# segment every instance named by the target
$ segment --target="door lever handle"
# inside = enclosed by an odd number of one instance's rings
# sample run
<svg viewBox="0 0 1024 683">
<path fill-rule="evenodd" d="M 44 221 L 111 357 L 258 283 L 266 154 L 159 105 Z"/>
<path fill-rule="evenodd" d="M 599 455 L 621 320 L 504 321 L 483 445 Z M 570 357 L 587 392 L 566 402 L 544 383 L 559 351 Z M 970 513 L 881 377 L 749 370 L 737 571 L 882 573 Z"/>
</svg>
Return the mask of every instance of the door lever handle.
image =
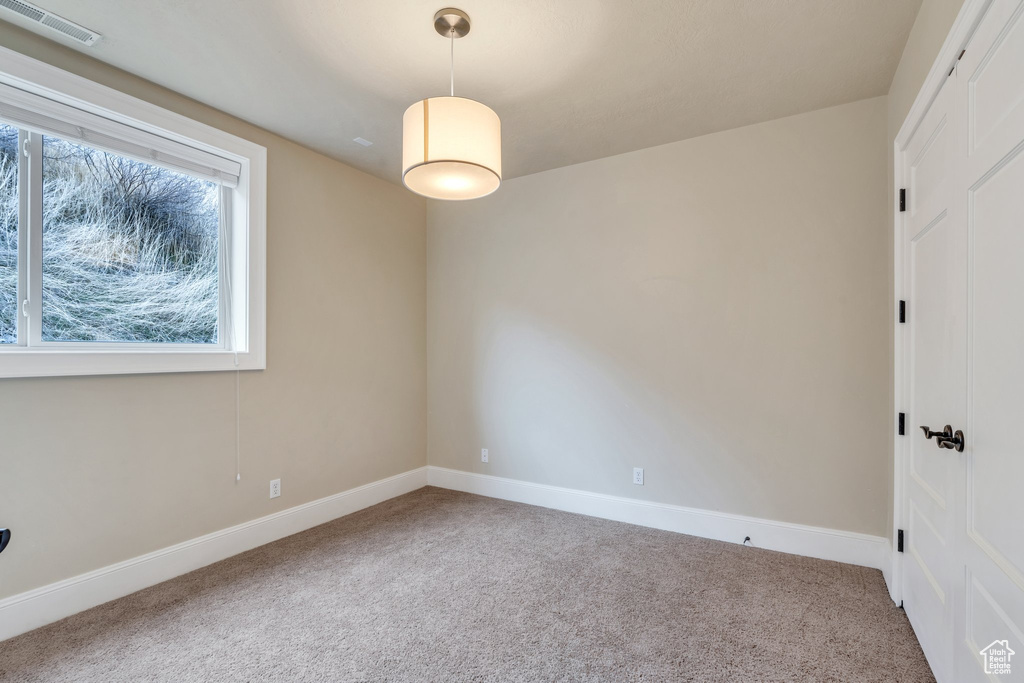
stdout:
<svg viewBox="0 0 1024 683">
<path fill-rule="evenodd" d="M 932 430 L 927 426 L 920 426 L 927 439 L 935 438 L 936 444 L 939 448 L 950 449 L 954 449 L 958 452 L 963 452 L 965 445 L 965 438 L 962 430 L 956 430 L 955 433 L 950 425 L 946 425 L 941 432 Z"/>
</svg>

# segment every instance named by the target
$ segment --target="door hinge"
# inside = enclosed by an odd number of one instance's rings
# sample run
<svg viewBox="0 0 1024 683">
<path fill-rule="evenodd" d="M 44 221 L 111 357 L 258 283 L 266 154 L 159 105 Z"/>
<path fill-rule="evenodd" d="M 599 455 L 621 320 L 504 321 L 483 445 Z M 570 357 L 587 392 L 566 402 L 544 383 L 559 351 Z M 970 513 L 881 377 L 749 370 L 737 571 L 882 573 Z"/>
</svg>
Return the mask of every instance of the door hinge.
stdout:
<svg viewBox="0 0 1024 683">
<path fill-rule="evenodd" d="M 897 536 L 897 552 L 904 553 L 904 531 L 899 528 Z"/>
<path fill-rule="evenodd" d="M 898 415 L 898 434 L 902 436 L 905 435 L 905 413 L 901 412 Z"/>
<path fill-rule="evenodd" d="M 906 323 L 906 300 L 899 300 L 899 308 L 898 317 L 899 323 Z"/>
<path fill-rule="evenodd" d="M 961 60 L 965 53 L 967 49 L 963 49 L 959 56 L 958 56 L 956 61 L 952 67 L 947 77 L 953 73 L 956 69 L 960 60 Z"/>
<path fill-rule="evenodd" d="M 899 212 L 906 212 L 906 189 L 901 187 L 899 195 Z"/>
</svg>

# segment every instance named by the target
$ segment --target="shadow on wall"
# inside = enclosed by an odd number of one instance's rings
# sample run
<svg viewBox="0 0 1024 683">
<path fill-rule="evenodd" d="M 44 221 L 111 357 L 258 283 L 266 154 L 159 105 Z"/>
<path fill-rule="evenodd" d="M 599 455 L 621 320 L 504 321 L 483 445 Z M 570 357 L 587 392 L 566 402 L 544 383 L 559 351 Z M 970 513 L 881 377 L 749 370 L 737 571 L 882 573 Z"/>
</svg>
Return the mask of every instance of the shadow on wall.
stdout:
<svg viewBox="0 0 1024 683">
<path fill-rule="evenodd" d="M 559 327 L 559 323 L 497 306 L 488 310 L 474 327 L 471 355 L 449 355 L 444 362 L 458 366 L 458 372 L 441 369 L 433 378 L 442 394 L 466 396 L 457 403 L 467 411 L 446 410 L 437 415 L 448 423 L 437 435 L 434 450 L 476 455 L 469 468 L 462 462 L 453 466 L 516 479 L 732 513 L 815 524 L 814 518 L 797 519 L 787 510 L 773 481 L 783 481 L 791 493 L 812 505 L 821 501 L 819 494 L 793 485 L 821 466 L 821 461 L 806 462 L 807 455 L 829 447 L 801 428 L 804 419 L 815 420 L 814 411 L 765 400 L 774 381 L 786 382 L 770 370 L 754 376 L 745 368 L 761 364 L 759 353 L 752 350 L 732 368 L 692 360 L 708 353 L 697 344 L 675 343 L 664 337 L 642 352 L 600 347 L 594 340 L 607 339 L 607 334 L 586 339 Z M 642 488 L 631 484 L 632 467 L 645 467 L 648 480 Z M 730 347 L 740 340 L 706 335 L 706 343 Z M 489 465 L 479 463 L 479 448 L 490 448 Z M 807 384 L 805 379 L 790 375 L 790 394 L 794 385 Z M 690 356 L 688 361 L 672 362 L 679 355 Z M 625 339 L 637 341 L 633 335 L 624 331 Z M 835 485 L 835 475 L 823 475 Z"/>
<path fill-rule="evenodd" d="M 657 481 L 685 482 L 686 490 L 702 491 L 709 502 L 726 498 L 725 483 L 753 483 L 753 475 L 733 459 L 724 444 L 717 443 L 707 418 L 697 405 L 679 406 L 679 397 L 664 394 L 670 388 L 643 376 L 643 372 L 592 345 L 584 344 L 548 322 L 501 309 L 491 311 L 477 330 L 474 378 L 474 421 L 500 453 L 515 454 L 517 470 L 535 473 L 542 481 L 583 482 L 582 489 L 615 490 L 631 476 L 632 466 L 654 468 L 647 489 L 655 493 L 660 486 Z M 644 498 L 643 491 L 637 487 L 628 494 Z M 720 476 L 723 469 L 730 474 L 726 480 Z M 715 469 L 705 466 L 715 460 Z"/>
</svg>

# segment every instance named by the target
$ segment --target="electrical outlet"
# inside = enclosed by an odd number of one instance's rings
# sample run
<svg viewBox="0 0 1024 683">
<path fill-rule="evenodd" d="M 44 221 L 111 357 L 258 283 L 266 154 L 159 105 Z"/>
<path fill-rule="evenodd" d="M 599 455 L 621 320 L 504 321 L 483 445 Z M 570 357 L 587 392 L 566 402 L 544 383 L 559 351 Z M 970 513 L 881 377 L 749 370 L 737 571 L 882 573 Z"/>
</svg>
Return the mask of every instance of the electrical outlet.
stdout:
<svg viewBox="0 0 1024 683">
<path fill-rule="evenodd" d="M 643 468 L 639 468 L 635 467 L 633 470 L 633 484 L 638 485 L 644 485 L 644 472 Z"/>
<path fill-rule="evenodd" d="M 270 482 L 270 493 L 269 497 L 272 499 L 281 496 L 281 479 L 276 479 L 271 481 Z"/>
<path fill-rule="evenodd" d="M 488 449 L 487 450 L 486 448 L 481 450 L 481 462 L 485 463 L 489 462 L 489 458 Z"/>
</svg>

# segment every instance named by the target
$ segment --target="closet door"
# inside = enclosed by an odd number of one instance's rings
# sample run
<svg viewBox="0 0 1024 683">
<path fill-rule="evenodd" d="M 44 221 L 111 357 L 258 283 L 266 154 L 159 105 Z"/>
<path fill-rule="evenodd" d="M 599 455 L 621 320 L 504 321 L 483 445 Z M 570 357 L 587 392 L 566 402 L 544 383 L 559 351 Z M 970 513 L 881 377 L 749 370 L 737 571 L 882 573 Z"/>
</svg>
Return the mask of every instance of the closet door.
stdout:
<svg viewBox="0 0 1024 683">
<path fill-rule="evenodd" d="M 967 236 L 967 414 L 966 423 L 967 447 L 958 463 L 957 486 L 963 491 L 956 546 L 959 551 L 951 555 L 958 585 L 954 648 L 957 681 L 990 680 L 985 672 L 995 673 L 1007 650 L 1017 653 L 1008 657 L 1009 675 L 1000 675 L 999 679 L 1024 681 L 1024 0 L 995 0 L 988 9 L 957 67 L 956 102 L 963 128 L 961 173 L 957 191 L 963 194 L 966 215 L 963 228 Z"/>
<path fill-rule="evenodd" d="M 957 135 L 955 99 L 956 75 L 949 77 L 903 152 L 908 202 L 904 234 L 908 289 L 909 376 L 908 457 L 904 460 L 906 489 L 904 516 L 906 528 L 903 595 L 904 607 L 928 660 L 940 681 L 953 670 L 953 633 L 956 587 L 959 578 L 956 539 L 959 452 L 942 446 L 937 437 L 928 438 L 922 426 L 931 432 L 942 431 L 946 424 L 962 429 L 966 414 L 966 234 L 955 197 Z"/>
</svg>

